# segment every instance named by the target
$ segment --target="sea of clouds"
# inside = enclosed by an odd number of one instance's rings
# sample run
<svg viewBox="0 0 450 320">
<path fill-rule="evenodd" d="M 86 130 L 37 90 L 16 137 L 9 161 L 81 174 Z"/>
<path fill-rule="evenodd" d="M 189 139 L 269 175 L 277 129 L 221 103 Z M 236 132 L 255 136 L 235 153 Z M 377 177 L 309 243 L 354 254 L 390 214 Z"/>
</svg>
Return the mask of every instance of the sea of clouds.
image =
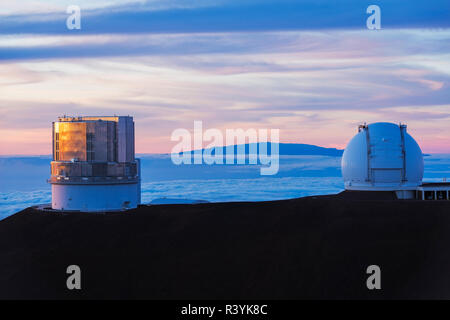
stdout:
<svg viewBox="0 0 450 320">
<path fill-rule="evenodd" d="M 305 196 L 337 193 L 343 190 L 343 182 L 340 169 L 340 157 L 318 156 L 280 156 L 280 170 L 276 176 L 259 176 L 259 165 L 173 165 L 168 155 L 140 155 L 142 162 L 142 202 L 147 203 L 159 198 L 180 199 L 205 200 L 212 202 L 235 201 L 257 201 L 286 199 Z M 0 157 L 0 220 L 31 205 L 50 203 L 51 199 L 51 188 L 46 182 L 49 176 L 50 156 L 38 157 Z M 450 154 L 435 154 L 425 157 L 425 181 L 441 181 L 446 177 L 450 182 Z"/>
</svg>

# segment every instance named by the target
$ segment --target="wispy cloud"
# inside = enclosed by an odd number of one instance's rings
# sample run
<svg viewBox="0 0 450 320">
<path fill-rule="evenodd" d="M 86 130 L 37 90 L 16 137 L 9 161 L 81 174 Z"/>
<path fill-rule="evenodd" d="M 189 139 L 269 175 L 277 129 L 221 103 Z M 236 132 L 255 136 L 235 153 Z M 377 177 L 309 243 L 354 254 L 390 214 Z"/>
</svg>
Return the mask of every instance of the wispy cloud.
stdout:
<svg viewBox="0 0 450 320">
<path fill-rule="evenodd" d="M 309 0 L 299 1 L 289 0 L 267 1 L 242 0 L 218 1 L 206 0 L 184 1 L 116 1 L 110 2 L 77 0 L 79 1 L 52 1 L 48 3 L 49 8 L 46 12 L 42 6 L 30 1 L 15 2 L 0 21 L 0 33 L 7 34 L 27 33 L 44 34 L 67 34 L 65 27 L 65 7 L 70 4 L 77 4 L 83 7 L 83 34 L 116 33 L 128 34 L 133 33 L 165 33 L 254 31 L 352 28 L 365 29 L 366 9 L 369 4 L 356 0 L 344 0 L 332 2 L 323 0 Z M 383 9 L 383 24 L 384 28 L 427 27 L 449 27 L 448 13 L 450 9 L 449 1 L 443 0 L 429 2 L 417 1 L 406 3 L 401 0 L 382 0 L 377 2 Z M 37 13 L 30 15 L 31 8 L 36 8 Z"/>
<path fill-rule="evenodd" d="M 50 122 L 62 114 L 133 114 L 137 122 L 137 149 L 141 152 L 168 152 L 171 147 L 169 138 L 173 129 L 181 127 L 191 128 L 193 121 L 199 119 L 208 127 L 226 128 L 245 127 L 280 128 L 282 142 L 302 142 L 333 147 L 344 147 L 359 122 L 388 121 L 408 123 L 426 152 L 450 152 L 450 138 L 448 134 L 450 101 L 450 28 L 430 28 L 448 26 L 448 19 L 440 19 L 450 4 L 446 0 L 405 6 L 403 1 L 381 2 L 383 30 L 375 31 L 364 30 L 366 14 L 364 6 L 358 1 L 329 2 L 319 1 L 245 1 L 175 1 L 115 2 L 113 7 L 101 1 L 93 1 L 83 21 L 83 29 L 74 33 L 66 31 L 64 20 L 54 18 L 57 12 L 49 7 L 44 19 L 37 21 L 34 14 L 21 16 L 17 10 L 0 21 L 0 89 L 0 135 L 5 136 L 0 153 L 21 153 L 24 148 L 24 137 L 34 137 L 40 142 L 26 149 L 35 153 L 47 153 L 50 148 L 47 135 Z M 422 24 L 428 28 L 399 28 L 403 26 L 418 26 Z"/>
</svg>

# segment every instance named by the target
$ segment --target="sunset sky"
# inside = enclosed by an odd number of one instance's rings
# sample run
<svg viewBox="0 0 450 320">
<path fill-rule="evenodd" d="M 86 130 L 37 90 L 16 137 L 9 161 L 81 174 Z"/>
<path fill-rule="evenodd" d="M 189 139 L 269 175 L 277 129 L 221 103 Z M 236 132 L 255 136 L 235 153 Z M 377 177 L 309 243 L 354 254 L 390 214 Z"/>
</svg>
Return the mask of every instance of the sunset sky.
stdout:
<svg viewBox="0 0 450 320">
<path fill-rule="evenodd" d="M 136 151 L 140 153 L 170 152 L 175 143 L 170 141 L 171 132 L 178 128 L 193 129 L 193 120 L 202 120 L 205 128 L 265 128 L 280 129 L 280 141 L 343 148 L 356 131 L 358 123 L 383 121 L 407 123 L 409 132 L 427 153 L 450 153 L 450 1 L 372 1 L 350 0 L 337 1 L 249 0 L 167 0 L 163 1 L 101 0 L 40 1 L 34 0 L 2 0 L 0 6 L 0 154 L 51 154 L 51 122 L 61 115 L 133 115 L 136 123 Z M 367 30 L 366 25 L 366 9 L 371 3 L 381 6 L 381 30 Z M 67 5 L 79 5 L 82 11 L 81 30 L 67 30 L 66 25 Z"/>
</svg>

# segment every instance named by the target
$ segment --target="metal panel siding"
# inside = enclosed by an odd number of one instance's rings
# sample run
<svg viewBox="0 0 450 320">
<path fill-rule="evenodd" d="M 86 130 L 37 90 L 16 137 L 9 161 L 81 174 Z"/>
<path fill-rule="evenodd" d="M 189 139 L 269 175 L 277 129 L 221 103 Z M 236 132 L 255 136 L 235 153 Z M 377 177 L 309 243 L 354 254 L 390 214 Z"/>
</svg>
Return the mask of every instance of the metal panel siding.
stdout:
<svg viewBox="0 0 450 320">
<path fill-rule="evenodd" d="M 118 158 L 118 162 L 126 162 L 126 123 L 123 118 L 119 118 L 119 120 L 117 126 L 117 138 Z"/>
<path fill-rule="evenodd" d="M 52 122 L 52 159 L 53 161 L 56 160 L 55 157 L 55 122 Z"/>
<path fill-rule="evenodd" d="M 107 122 L 107 161 L 113 162 L 116 161 L 116 122 Z"/>
<path fill-rule="evenodd" d="M 78 159 L 81 161 L 86 161 L 86 123 L 80 122 L 63 122 L 59 123 L 56 123 L 56 130 L 59 134 L 60 154 L 60 161 L 70 161 L 73 159 Z"/>
<path fill-rule="evenodd" d="M 101 121 L 97 122 L 94 122 L 95 126 L 94 143 L 95 161 L 99 161 L 106 162 L 108 161 L 107 154 L 108 154 L 107 149 L 108 145 L 107 136 L 107 122 Z"/>
<path fill-rule="evenodd" d="M 129 162 L 134 161 L 134 156 L 135 152 L 134 147 L 134 143 L 135 139 L 134 134 L 134 123 L 132 118 L 128 117 L 127 118 L 127 161 Z"/>
<path fill-rule="evenodd" d="M 401 180 L 402 176 L 402 170 L 400 169 L 372 169 L 372 173 L 373 181 L 376 183 L 397 183 Z"/>
<path fill-rule="evenodd" d="M 102 177 L 107 176 L 107 163 L 93 163 L 92 166 L 92 174 L 93 176 Z"/>
<path fill-rule="evenodd" d="M 398 168 L 403 168 L 403 160 L 401 134 L 398 126 L 387 126 L 380 130 L 371 130 L 370 142 L 371 152 L 371 168 L 383 168 L 387 169 Z"/>
<path fill-rule="evenodd" d="M 117 124 L 117 136 L 118 144 L 117 142 L 118 154 L 118 162 L 129 162 L 134 161 L 134 123 L 132 117 L 119 117 L 119 120 Z"/>
</svg>

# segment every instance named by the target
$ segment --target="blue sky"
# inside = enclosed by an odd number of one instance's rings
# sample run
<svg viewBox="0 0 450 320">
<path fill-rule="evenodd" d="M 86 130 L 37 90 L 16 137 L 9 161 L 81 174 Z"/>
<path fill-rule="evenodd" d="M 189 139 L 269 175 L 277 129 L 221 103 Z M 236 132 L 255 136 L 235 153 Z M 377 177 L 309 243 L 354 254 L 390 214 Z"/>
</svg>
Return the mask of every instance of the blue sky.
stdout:
<svg viewBox="0 0 450 320">
<path fill-rule="evenodd" d="M 308 143 L 331 147 L 343 147 L 352 136 L 358 123 L 380 121 L 406 122 L 410 131 L 426 152 L 450 152 L 450 89 L 450 1 L 359 1 L 355 0 L 325 1 L 260 0 L 222 1 L 205 0 L 187 1 L 109 1 L 3 0 L 0 10 L 0 134 L 4 139 L 0 141 L 0 154 L 50 153 L 49 123 L 62 114 L 130 114 L 137 117 L 137 152 L 169 152 L 171 147 L 170 133 L 177 128 L 192 128 L 193 120 L 203 120 L 206 127 L 225 128 L 280 128 L 282 141 Z M 82 12 L 82 30 L 67 30 L 65 23 L 67 5 L 80 5 Z M 381 7 L 382 30 L 366 30 L 366 9 L 371 3 Z"/>
<path fill-rule="evenodd" d="M 444 0 L 422 1 L 387 0 L 383 1 L 349 0 L 276 0 L 239 0 L 218 1 L 208 0 L 124 1 L 32 1 L 28 0 L 20 1 L 7 0 L 2 6 L 9 7 L 0 13 L 3 17 L 0 22 L 0 33 L 5 34 L 25 33 L 44 34 L 68 34 L 65 25 L 60 21 L 66 16 L 64 12 L 68 5 L 79 5 L 83 10 L 83 34 L 116 33 L 128 34 L 145 33 L 229 32 L 234 31 L 271 31 L 294 30 L 365 28 L 365 10 L 371 3 L 382 7 L 383 28 L 444 28 L 450 25 L 448 17 L 450 10 L 450 3 Z"/>
</svg>

